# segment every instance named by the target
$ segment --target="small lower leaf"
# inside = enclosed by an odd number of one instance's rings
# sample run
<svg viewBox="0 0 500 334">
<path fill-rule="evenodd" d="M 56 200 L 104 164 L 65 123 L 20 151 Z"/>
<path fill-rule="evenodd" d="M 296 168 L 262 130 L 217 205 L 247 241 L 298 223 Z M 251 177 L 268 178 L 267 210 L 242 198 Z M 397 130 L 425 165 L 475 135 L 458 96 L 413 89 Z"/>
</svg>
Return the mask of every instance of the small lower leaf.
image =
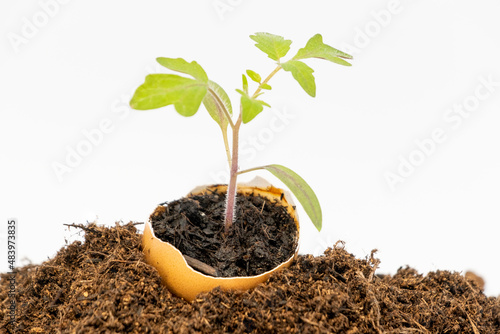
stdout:
<svg viewBox="0 0 500 334">
<path fill-rule="evenodd" d="M 245 124 L 249 122 L 255 118 L 259 113 L 263 111 L 263 106 L 270 107 L 270 105 L 263 101 L 250 97 L 246 92 L 236 89 L 237 92 L 241 94 L 242 119 L 242 122 Z"/>
<path fill-rule="evenodd" d="M 268 84 L 263 83 L 263 84 L 260 85 L 261 88 L 266 90 L 270 90 L 273 88 Z"/>
<path fill-rule="evenodd" d="M 292 192 L 298 200 L 310 218 L 315 227 L 320 231 L 322 227 L 322 211 L 317 197 L 312 189 L 303 178 L 288 168 L 281 165 L 274 164 L 261 167 L 270 172 L 284 183 Z"/>
<path fill-rule="evenodd" d="M 260 85 L 261 80 L 261 76 L 257 73 L 251 70 L 246 70 L 247 75 L 255 82 L 259 83 Z"/>
<path fill-rule="evenodd" d="M 242 84 L 243 90 L 247 95 L 248 93 L 248 81 L 245 75 L 246 74 L 242 74 Z"/>
</svg>

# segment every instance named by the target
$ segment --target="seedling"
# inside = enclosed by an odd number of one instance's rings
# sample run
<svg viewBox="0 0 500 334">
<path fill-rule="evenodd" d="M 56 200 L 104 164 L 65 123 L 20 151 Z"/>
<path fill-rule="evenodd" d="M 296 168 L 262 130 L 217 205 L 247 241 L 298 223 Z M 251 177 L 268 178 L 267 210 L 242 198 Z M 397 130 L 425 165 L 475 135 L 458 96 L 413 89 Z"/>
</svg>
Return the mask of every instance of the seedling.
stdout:
<svg viewBox="0 0 500 334">
<path fill-rule="evenodd" d="M 321 34 L 317 34 L 310 39 L 304 48 L 299 49 L 295 56 L 284 63 L 281 59 L 288 53 L 292 41 L 284 39 L 283 37 L 267 33 L 258 33 L 250 36 L 258 48 L 276 62 L 276 68 L 264 79 L 256 72 L 248 70 L 242 76 L 242 89 L 235 89 L 241 95 L 239 111 L 235 121 L 233 117 L 233 108 L 228 95 L 221 86 L 209 79 L 205 71 L 196 61 L 188 62 L 181 58 L 157 58 L 158 63 L 170 70 L 185 74 L 191 77 L 172 74 L 152 74 L 147 76 L 144 83 L 137 89 L 130 103 L 131 107 L 138 110 L 145 110 L 158 108 L 173 104 L 176 111 L 186 117 L 193 116 L 202 104 L 221 129 L 230 172 L 230 178 L 226 198 L 225 221 L 225 232 L 228 232 L 235 218 L 236 186 L 238 175 L 262 169 L 267 170 L 279 179 L 289 188 L 299 201 L 317 229 L 322 230 L 322 211 L 316 195 L 304 179 L 290 169 L 281 165 L 274 164 L 238 171 L 239 131 L 242 124 L 248 123 L 270 105 L 260 99 L 264 92 L 271 90 L 270 81 L 281 69 L 291 73 L 293 77 L 311 98 L 316 96 L 316 87 L 312 69 L 301 60 L 312 58 L 324 59 L 345 66 L 352 65 L 343 59 L 353 59 L 351 56 L 323 43 Z M 249 93 L 249 77 L 257 86 L 253 94 Z M 232 146 L 229 143 L 227 127 L 231 129 Z"/>
</svg>

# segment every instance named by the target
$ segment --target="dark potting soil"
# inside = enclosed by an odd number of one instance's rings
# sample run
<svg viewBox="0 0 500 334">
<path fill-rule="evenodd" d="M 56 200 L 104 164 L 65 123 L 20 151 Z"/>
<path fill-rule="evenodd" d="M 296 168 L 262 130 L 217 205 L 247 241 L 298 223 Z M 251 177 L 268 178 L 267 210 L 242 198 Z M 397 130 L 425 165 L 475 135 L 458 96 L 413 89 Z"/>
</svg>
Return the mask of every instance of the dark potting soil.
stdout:
<svg viewBox="0 0 500 334">
<path fill-rule="evenodd" d="M 84 242 L 76 241 L 64 247 L 51 259 L 39 265 L 29 265 L 17 269 L 14 274 L 1 274 L 0 287 L 0 333 L 13 333 L 9 294 L 11 282 L 15 283 L 16 304 L 14 308 L 16 333 L 269 333 L 466 333 L 481 334 L 500 333 L 500 297 L 488 297 L 483 294 L 479 278 L 469 279 L 459 273 L 437 271 L 423 275 L 408 267 L 402 268 L 394 275 L 378 275 L 375 270 L 380 261 L 373 256 L 365 259 L 357 259 L 346 251 L 342 243 L 338 243 L 325 251 L 323 256 L 300 255 L 291 267 L 273 275 L 268 282 L 246 292 L 224 292 L 217 289 L 200 295 L 191 303 L 174 296 L 163 286 L 156 270 L 145 263 L 141 247 L 141 236 L 132 223 L 109 228 L 91 225 L 79 225 L 77 231 L 85 231 Z"/>
<path fill-rule="evenodd" d="M 224 232 L 225 202 L 226 197 L 225 193 L 214 192 L 204 195 L 198 195 L 180 199 L 158 207 L 150 218 L 155 235 L 160 239 L 170 243 L 180 250 L 182 254 L 198 260 L 214 268 L 218 277 L 257 275 L 273 269 L 278 265 L 287 260 L 294 254 L 298 242 L 297 227 L 293 219 L 288 213 L 286 208 L 279 204 L 261 196 L 237 196 L 236 218 L 226 236 Z"/>
</svg>

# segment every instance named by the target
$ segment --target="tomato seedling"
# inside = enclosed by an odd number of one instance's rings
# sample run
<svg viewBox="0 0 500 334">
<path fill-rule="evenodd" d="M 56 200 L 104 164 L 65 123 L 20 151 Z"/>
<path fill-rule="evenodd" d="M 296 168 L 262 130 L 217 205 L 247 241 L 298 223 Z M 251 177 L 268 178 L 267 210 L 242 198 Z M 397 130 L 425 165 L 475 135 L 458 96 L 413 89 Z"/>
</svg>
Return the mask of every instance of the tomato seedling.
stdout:
<svg viewBox="0 0 500 334">
<path fill-rule="evenodd" d="M 320 34 L 314 35 L 290 60 L 282 61 L 290 49 L 291 41 L 279 36 L 267 33 L 256 33 L 249 37 L 256 42 L 255 46 L 265 53 L 271 59 L 276 62 L 276 67 L 264 80 L 256 71 L 248 70 L 242 76 L 242 89 L 235 89 L 240 95 L 240 107 L 234 120 L 232 105 L 228 95 L 221 86 L 209 79 L 205 71 L 196 61 L 188 62 L 181 58 L 157 58 L 158 63 L 170 70 L 188 75 L 189 77 L 173 74 L 152 74 L 147 76 L 144 83 L 137 88 L 130 102 L 131 107 L 138 110 L 147 110 L 172 105 L 178 113 L 186 117 L 193 116 L 199 109 L 202 104 L 221 129 L 230 172 L 230 176 L 226 198 L 225 221 L 225 233 L 229 230 L 235 218 L 236 188 L 238 175 L 262 169 L 270 172 L 284 183 L 292 192 L 301 204 L 316 228 L 321 231 L 322 223 L 322 212 L 317 196 L 304 179 L 290 169 L 281 165 L 274 164 L 240 170 L 238 165 L 239 143 L 239 132 L 241 125 L 251 121 L 269 105 L 259 98 L 267 91 L 271 90 L 270 81 L 281 69 L 290 73 L 309 96 L 316 97 L 316 86 L 312 68 L 301 60 L 316 58 L 322 59 L 346 66 L 352 65 L 344 59 L 353 59 L 351 56 L 324 43 Z M 257 86 L 253 94 L 249 93 L 249 77 Z M 231 130 L 231 146 L 228 137 L 228 126 Z"/>
</svg>

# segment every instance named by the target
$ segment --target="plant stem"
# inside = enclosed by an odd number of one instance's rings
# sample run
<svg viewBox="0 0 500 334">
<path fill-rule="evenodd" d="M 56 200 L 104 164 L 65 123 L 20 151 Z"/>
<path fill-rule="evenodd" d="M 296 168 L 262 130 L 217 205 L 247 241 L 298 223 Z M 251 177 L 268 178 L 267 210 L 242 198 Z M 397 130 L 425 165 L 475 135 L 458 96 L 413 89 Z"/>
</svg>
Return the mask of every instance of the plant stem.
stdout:
<svg viewBox="0 0 500 334">
<path fill-rule="evenodd" d="M 222 134 L 226 152 L 229 168 L 231 168 L 232 163 L 232 159 L 229 146 L 227 131 L 227 128 L 226 130 L 222 130 Z"/>
<path fill-rule="evenodd" d="M 234 125 L 231 116 L 223 103 L 220 99 L 218 95 L 210 88 L 208 88 L 209 92 L 215 100 L 216 102 L 217 108 L 222 115 L 221 116 L 225 117 L 228 123 L 231 127 L 231 129 L 234 129 Z M 231 157 L 227 133 L 227 125 L 224 127 L 220 124 L 222 133 L 229 168 L 231 168 Z"/>
<path fill-rule="evenodd" d="M 233 128 L 232 160 L 230 170 L 230 178 L 226 196 L 225 228 L 226 236 L 234 220 L 235 214 L 236 194 L 236 190 L 238 170 L 238 150 L 239 130 L 242 120 L 242 115 L 241 110 L 239 116 Z"/>
<path fill-rule="evenodd" d="M 237 175 L 245 172 L 263 168 L 260 167 L 249 170 L 238 172 L 238 160 L 239 138 L 239 131 L 242 121 L 242 108 L 240 105 L 240 112 L 236 123 L 232 123 L 229 113 L 225 109 L 221 101 L 220 100 L 222 109 L 224 110 L 232 130 L 232 153 L 230 162 L 230 177 L 226 197 L 225 220 L 225 234 L 227 235 L 232 225 L 235 218 L 235 212 L 237 185 Z M 259 86 L 252 96 L 254 99 L 261 90 L 261 86 L 268 83 L 269 81 L 282 67 L 279 64 L 266 78 Z M 227 144 L 226 146 L 226 151 L 228 152 Z"/>
<path fill-rule="evenodd" d="M 262 90 L 261 86 L 268 83 L 271 78 L 282 68 L 281 65 L 278 65 L 266 78 L 259 86 L 257 90 L 256 90 L 252 96 L 252 98 L 255 98 L 260 91 Z"/>
<path fill-rule="evenodd" d="M 259 166 L 261 167 L 256 167 L 240 171 L 237 173 L 238 175 L 243 174 L 248 172 L 257 171 L 255 170 L 265 169 L 263 168 L 267 166 Z"/>
</svg>

